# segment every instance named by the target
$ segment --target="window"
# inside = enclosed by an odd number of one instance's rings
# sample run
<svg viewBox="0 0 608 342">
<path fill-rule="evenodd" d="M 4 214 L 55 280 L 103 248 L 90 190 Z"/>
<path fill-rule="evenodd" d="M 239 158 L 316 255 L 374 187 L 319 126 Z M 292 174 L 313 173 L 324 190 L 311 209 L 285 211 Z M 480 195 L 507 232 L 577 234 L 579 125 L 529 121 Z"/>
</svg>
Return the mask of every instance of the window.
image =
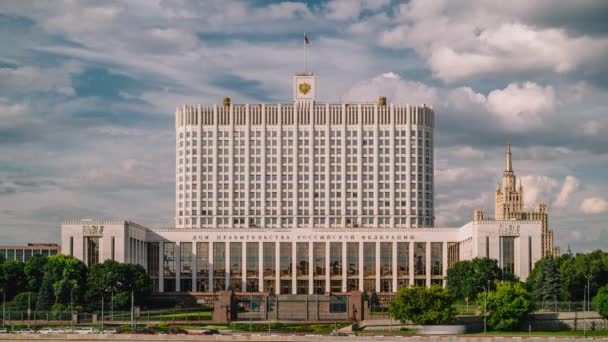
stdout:
<svg viewBox="0 0 608 342">
<path fill-rule="evenodd" d="M 431 242 L 431 275 L 435 276 L 439 276 L 443 274 L 443 256 L 442 252 L 443 242 Z"/>
<path fill-rule="evenodd" d="M 380 258 L 381 276 L 392 276 L 392 242 L 380 242 Z"/>
<path fill-rule="evenodd" d="M 347 242 L 347 252 L 348 276 L 357 276 L 359 273 L 359 242 Z"/>
<path fill-rule="evenodd" d="M 111 238 L 111 260 L 114 261 L 115 261 L 115 238 L 113 235 Z"/>
<path fill-rule="evenodd" d="M 313 271 L 315 276 L 322 276 L 326 274 L 325 263 L 325 250 L 326 246 L 325 242 L 313 242 Z"/>
<path fill-rule="evenodd" d="M 342 276 L 342 242 L 330 242 L 330 276 Z"/>
<path fill-rule="evenodd" d="M 163 249 L 163 263 L 164 277 L 175 277 L 176 273 L 175 246 L 175 242 L 164 242 Z"/>
<path fill-rule="evenodd" d="M 397 242 L 397 273 L 398 277 L 409 277 L 409 242 Z"/>
<path fill-rule="evenodd" d="M 292 272 L 292 244 L 289 242 L 280 242 L 280 277 L 290 277 Z M 291 289 L 290 291 L 287 293 L 291 293 Z"/>
<path fill-rule="evenodd" d="M 213 267 L 214 287 L 214 291 L 218 291 L 225 290 L 226 261 L 226 242 L 214 242 L 213 245 Z"/>
<path fill-rule="evenodd" d="M 309 257 L 308 253 L 309 249 L 309 245 L 308 242 L 297 242 L 296 245 L 296 252 L 297 272 L 297 276 L 305 276 L 309 275 L 309 267 L 308 269 L 309 261 Z"/>
<path fill-rule="evenodd" d="M 365 277 L 375 277 L 376 271 L 376 242 L 363 242 L 363 272 Z"/>
<path fill-rule="evenodd" d="M 500 253 L 501 259 L 500 258 L 501 267 L 505 273 L 514 274 L 514 266 L 515 262 L 514 257 L 514 245 L 515 237 L 509 236 L 501 236 L 500 239 L 500 249 L 501 249 Z"/>
<path fill-rule="evenodd" d="M 275 277 L 275 249 L 276 244 L 273 242 L 263 242 L 263 272 L 264 277 Z"/>
<path fill-rule="evenodd" d="M 415 261 L 414 270 L 415 276 L 426 275 L 426 242 L 414 242 L 414 263 Z"/>
<path fill-rule="evenodd" d="M 246 277 L 258 277 L 259 269 L 259 242 L 247 242 L 246 245 L 247 270 Z"/>
</svg>

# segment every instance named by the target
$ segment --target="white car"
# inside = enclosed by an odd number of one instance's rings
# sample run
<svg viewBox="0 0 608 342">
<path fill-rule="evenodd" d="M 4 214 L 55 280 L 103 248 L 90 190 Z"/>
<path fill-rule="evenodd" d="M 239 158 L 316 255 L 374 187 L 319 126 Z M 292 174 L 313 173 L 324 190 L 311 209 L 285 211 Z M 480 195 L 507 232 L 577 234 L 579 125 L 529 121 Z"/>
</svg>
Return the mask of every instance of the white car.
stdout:
<svg viewBox="0 0 608 342">
<path fill-rule="evenodd" d="M 78 334 L 92 334 L 94 333 L 94 329 L 91 327 L 84 327 L 82 328 L 78 328 L 77 330 L 73 331 Z"/>
<path fill-rule="evenodd" d="M 8 329 L 5 327 L 0 327 L 0 333 L 8 333 Z"/>
<path fill-rule="evenodd" d="M 102 334 L 117 334 L 118 332 L 119 331 L 115 328 L 107 328 L 102 331 Z"/>
<path fill-rule="evenodd" d="M 20 329 L 15 331 L 15 333 L 20 334 L 33 334 L 36 332 L 30 328 L 26 328 L 24 329 Z"/>
</svg>

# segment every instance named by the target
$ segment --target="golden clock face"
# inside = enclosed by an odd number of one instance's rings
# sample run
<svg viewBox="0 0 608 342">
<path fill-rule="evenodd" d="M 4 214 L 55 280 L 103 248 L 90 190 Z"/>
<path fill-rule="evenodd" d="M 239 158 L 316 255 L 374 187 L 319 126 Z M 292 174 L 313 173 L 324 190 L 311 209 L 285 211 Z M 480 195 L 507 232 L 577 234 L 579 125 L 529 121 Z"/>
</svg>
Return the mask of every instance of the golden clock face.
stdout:
<svg viewBox="0 0 608 342">
<path fill-rule="evenodd" d="M 311 88 L 310 84 L 306 83 L 300 83 L 298 88 L 301 93 L 305 95 L 309 92 Z"/>
</svg>

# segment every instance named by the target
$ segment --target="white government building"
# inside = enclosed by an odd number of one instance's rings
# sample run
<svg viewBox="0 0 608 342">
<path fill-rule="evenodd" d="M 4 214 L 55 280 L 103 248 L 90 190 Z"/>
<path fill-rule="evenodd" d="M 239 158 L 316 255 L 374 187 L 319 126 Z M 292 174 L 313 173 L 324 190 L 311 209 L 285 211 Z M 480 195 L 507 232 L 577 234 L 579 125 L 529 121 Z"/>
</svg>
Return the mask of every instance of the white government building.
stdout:
<svg viewBox="0 0 608 342">
<path fill-rule="evenodd" d="M 535 212 L 523 213 L 523 187 L 517 189 L 509 145 L 503 183 L 497 190 L 495 208 L 500 220 L 486 218 L 483 211 L 476 210 L 473 221 L 459 228 L 434 228 L 433 132 L 435 117 L 432 107 L 388 104 L 382 96 L 377 103 L 315 103 L 315 77 L 310 72 L 293 76 L 293 103 L 232 105 L 227 97 L 222 105 L 181 107 L 176 110 L 176 207 L 175 228 L 148 228 L 129 221 L 71 220 L 62 225 L 62 252 L 76 257 L 91 265 L 108 259 L 141 264 L 149 271 L 155 292 L 206 292 L 232 289 L 239 291 L 284 294 L 316 294 L 328 292 L 366 291 L 393 292 L 402 286 L 442 284 L 448 268 L 458 261 L 481 257 L 495 258 L 504 270 L 525 279 L 538 259 L 553 252 L 552 234 L 548 227 L 546 205 L 540 204 Z"/>
</svg>

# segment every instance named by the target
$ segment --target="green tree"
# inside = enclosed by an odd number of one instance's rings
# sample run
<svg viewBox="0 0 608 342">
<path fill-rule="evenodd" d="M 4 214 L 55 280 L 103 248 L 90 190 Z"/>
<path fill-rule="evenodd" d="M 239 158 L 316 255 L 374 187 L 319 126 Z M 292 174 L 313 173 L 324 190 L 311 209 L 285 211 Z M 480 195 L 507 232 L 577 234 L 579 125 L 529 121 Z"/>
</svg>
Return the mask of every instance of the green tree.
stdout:
<svg viewBox="0 0 608 342">
<path fill-rule="evenodd" d="M 560 272 L 562 280 L 562 292 L 564 300 L 580 301 L 584 299 L 587 282 L 586 276 L 590 277 L 589 286 L 590 284 L 590 296 L 593 297 L 601 287 L 608 283 L 608 253 L 599 250 L 588 253 L 580 253 L 573 257 L 562 256 L 563 260 L 560 264 Z"/>
<path fill-rule="evenodd" d="M 24 263 L 20 261 L 6 261 L 1 265 L 3 277 L 4 289 L 6 292 L 6 299 L 9 300 L 16 296 L 18 293 L 26 291 L 27 284 L 26 277 L 24 271 Z"/>
<path fill-rule="evenodd" d="M 27 280 L 27 288 L 29 291 L 38 292 L 42 283 L 44 275 L 44 269 L 48 261 L 48 258 L 39 254 L 35 254 L 25 263 L 24 270 Z"/>
<path fill-rule="evenodd" d="M 503 274 L 498 265 L 496 260 L 487 258 L 477 258 L 470 260 L 457 262 L 455 265 L 448 269 L 446 278 L 447 286 L 452 296 L 457 299 L 473 298 L 479 293 L 484 291 L 485 287 L 489 284 L 493 290 L 495 280 L 502 279 Z"/>
<path fill-rule="evenodd" d="M 137 304 L 146 296 L 150 294 L 150 280 L 145 270 L 142 266 L 134 264 L 125 264 L 108 260 L 102 263 L 94 265 L 90 270 L 88 277 L 88 288 L 86 296 L 90 302 L 101 302 L 102 293 L 107 299 L 112 291 L 116 294 L 123 292 L 130 293 L 133 289 L 136 302 Z"/>
<path fill-rule="evenodd" d="M 562 281 L 560 271 L 558 265 L 558 261 L 553 257 L 546 257 L 536 262 L 535 266 L 527 280 L 525 286 L 528 291 L 532 294 L 532 297 L 535 302 L 542 302 L 544 303 L 551 302 L 555 303 L 562 298 Z"/>
<path fill-rule="evenodd" d="M 596 311 L 605 319 L 608 319 L 608 285 L 606 285 L 599 290 L 597 295 L 593 298 L 593 306 Z"/>
<path fill-rule="evenodd" d="M 487 295 L 487 303 L 488 325 L 495 330 L 511 330 L 515 328 L 526 318 L 533 308 L 533 303 L 531 299 L 531 294 L 518 282 L 511 282 L 505 281 L 496 283 L 496 290 L 490 291 Z M 477 301 L 480 307 L 480 311 L 485 315 L 484 307 L 485 293 L 479 293 Z"/>
<path fill-rule="evenodd" d="M 420 287 L 408 287 L 399 289 L 396 295 L 389 304 L 389 311 L 394 318 L 404 322 L 410 321 L 415 324 L 441 324 L 452 321 L 454 319 L 456 312 L 452 304 L 452 299 L 447 289 L 434 285 L 430 288 Z"/>
<path fill-rule="evenodd" d="M 50 310 L 55 303 L 55 297 L 53 289 L 53 285 L 52 285 L 50 280 L 47 276 L 43 281 L 40 287 L 37 298 L 36 307 L 36 311 L 46 311 Z"/>
<path fill-rule="evenodd" d="M 83 294 L 86 289 L 87 272 L 87 268 L 85 264 L 79 260 L 71 256 L 59 254 L 48 258 L 48 261 L 44 269 L 44 276 L 43 281 L 49 281 L 53 289 L 54 299 L 54 304 L 61 304 L 70 305 L 71 291 L 73 290 L 74 303 L 82 303 L 84 298 Z"/>
<path fill-rule="evenodd" d="M 34 310 L 37 296 L 36 293 L 30 292 L 21 292 L 14 297 L 7 305 L 7 310 L 14 311 L 27 311 L 28 307 Z"/>
</svg>

